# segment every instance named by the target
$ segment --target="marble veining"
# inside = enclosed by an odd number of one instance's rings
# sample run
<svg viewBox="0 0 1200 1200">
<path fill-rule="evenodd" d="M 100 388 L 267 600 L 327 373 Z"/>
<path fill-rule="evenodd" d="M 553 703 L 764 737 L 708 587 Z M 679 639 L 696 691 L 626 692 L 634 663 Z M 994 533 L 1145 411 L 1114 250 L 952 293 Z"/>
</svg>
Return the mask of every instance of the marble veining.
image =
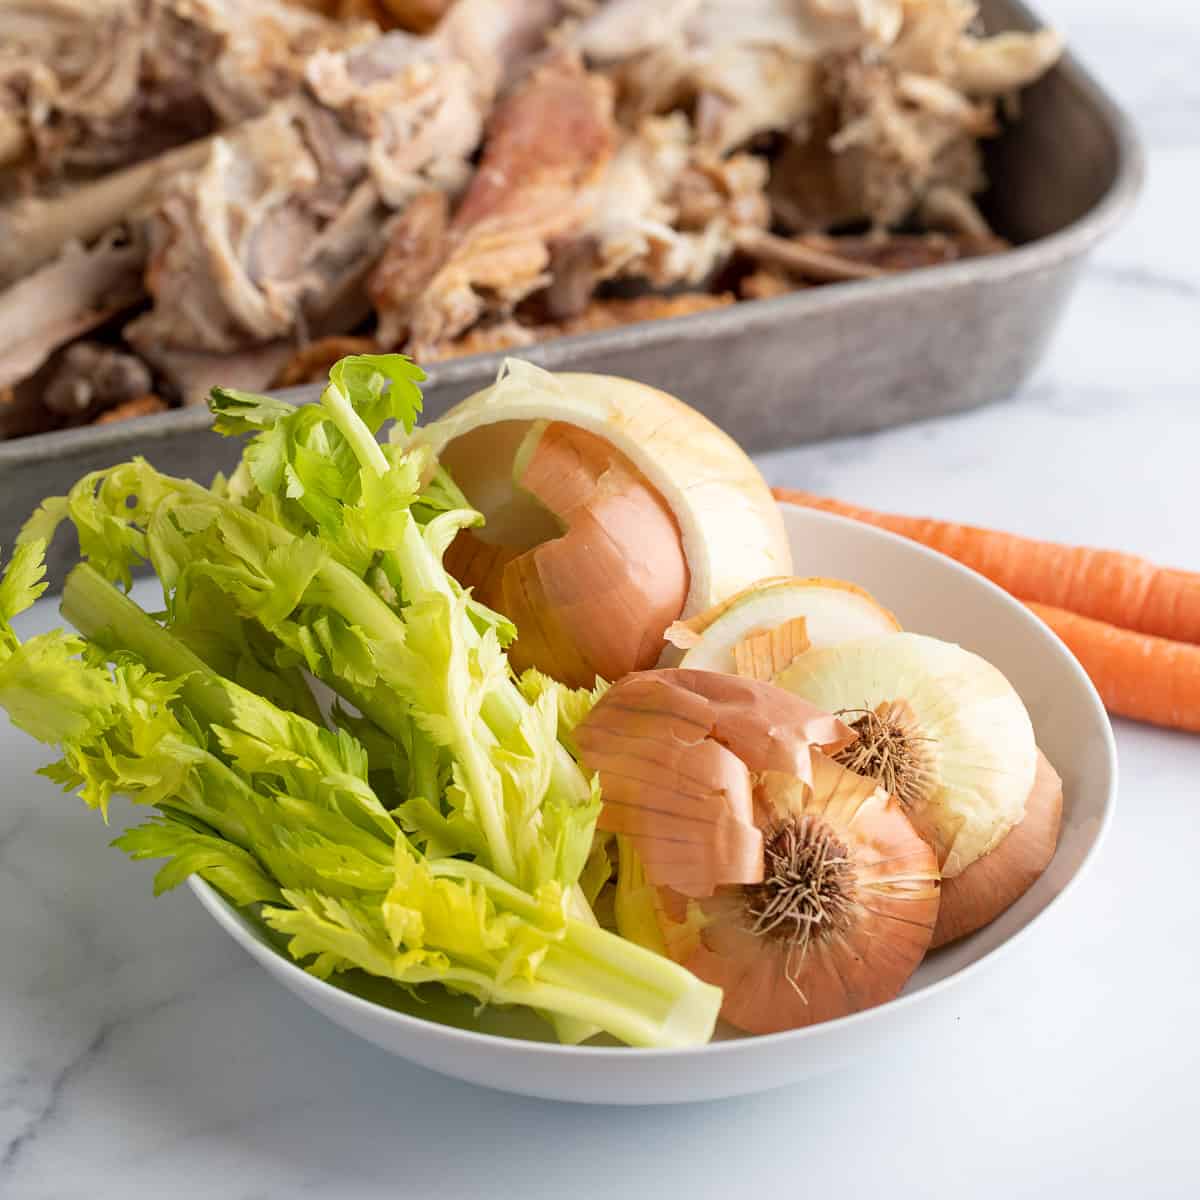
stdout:
<svg viewBox="0 0 1200 1200">
<path fill-rule="evenodd" d="M 959 995 L 956 1021 L 814 1086 L 716 1104 L 650 1111 L 577 1109 L 495 1094 L 440 1078 L 383 1055 L 335 1028 L 270 982 L 183 892 L 152 900 L 150 866 L 133 867 L 102 844 L 117 832 L 31 774 L 46 757 L 40 746 L 5 735 L 0 783 L 0 1196 L 14 1200 L 121 1198 L 462 1197 L 736 1196 L 764 1192 L 791 1178 L 810 1193 L 914 1195 L 1060 1195 L 1185 1197 L 1199 1165 L 1193 1082 L 1200 1058 L 1194 999 L 1200 988 L 1194 879 L 1200 844 L 1195 812 L 1200 740 L 1118 722 L 1123 786 L 1114 832 L 1094 871 L 1039 934 Z M 1194 199 L 1200 188 L 1200 10 L 1189 0 L 1096 4 L 1087 0 L 1041 0 L 1083 60 L 1131 108 L 1148 148 L 1148 187 L 1134 218 L 1098 251 L 1042 370 L 1012 402 L 965 416 L 769 455 L 761 461 L 768 478 L 899 510 L 939 514 L 1065 540 L 1103 543 L 1197 570 L 1200 270 Z M 28 617 L 44 627 L 54 616 L 46 607 Z"/>
</svg>

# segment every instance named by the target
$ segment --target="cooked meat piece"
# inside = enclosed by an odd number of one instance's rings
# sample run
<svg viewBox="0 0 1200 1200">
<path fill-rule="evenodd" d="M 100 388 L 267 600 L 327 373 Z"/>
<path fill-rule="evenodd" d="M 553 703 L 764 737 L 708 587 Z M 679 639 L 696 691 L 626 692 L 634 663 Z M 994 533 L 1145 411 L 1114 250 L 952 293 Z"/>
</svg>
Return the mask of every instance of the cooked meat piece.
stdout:
<svg viewBox="0 0 1200 1200">
<path fill-rule="evenodd" d="M 66 189 L 50 197 L 30 195 L 0 209 L 0 283 L 16 280 L 57 257 L 71 242 L 89 244 L 125 223 L 163 183 L 202 164 L 210 150 L 207 139 L 175 148 L 147 161 L 111 173 L 96 180 Z"/>
<path fill-rule="evenodd" d="M 4 343 L 0 353 L 0 386 L 14 384 L 32 375 L 57 349 L 73 339 L 96 328 L 137 302 L 142 295 L 141 268 L 145 251 L 133 241 L 109 237 L 88 251 L 76 244 L 69 245 L 60 258 L 0 293 L 0 327 L 4 332 Z"/>
<path fill-rule="evenodd" d="M 429 60 L 429 40 L 394 32 L 353 54 L 322 54 L 314 56 L 309 68 L 310 88 L 319 104 L 306 109 L 307 136 L 323 159 L 323 165 L 344 174 L 366 168 L 384 200 L 391 208 L 401 208 L 415 195 L 431 187 L 459 190 L 469 174 L 468 160 L 480 139 L 486 105 L 475 93 L 472 67 L 460 59 Z"/>
<path fill-rule="evenodd" d="M 830 230 L 862 219 L 862 205 L 844 180 L 839 159 L 830 145 L 837 131 L 839 118 L 836 106 L 828 101 L 803 128 L 786 140 L 782 149 L 772 160 L 767 191 L 775 224 L 792 233 Z"/>
<path fill-rule="evenodd" d="M 14 26 L 13 41 L 0 40 L 0 142 L 6 130 L 30 128 L 24 149 L 38 149 L 37 169 L 69 176 L 50 192 L 28 188 L 0 210 L 0 281 L 15 278 L 53 257 L 68 240 L 89 241 L 129 216 L 163 182 L 200 165 L 208 151 L 200 141 L 165 149 L 222 125 L 232 125 L 264 111 L 273 100 L 301 90 L 309 56 L 322 48 L 353 46 L 362 40 L 363 30 L 328 23 L 273 0 L 252 6 L 229 0 L 102 0 L 53 0 L 44 6 L 28 0 L 0 0 L 0 27 Z M 70 94 L 73 117 L 24 81 L 40 37 L 47 42 L 41 58 L 75 80 Z M 107 174 L 89 182 L 79 156 L 86 151 Z M 123 161 L 137 164 L 112 172 Z M 36 65 L 43 76 L 50 67 Z"/>
<path fill-rule="evenodd" d="M 916 213 L 938 215 L 937 224 L 982 236 L 987 226 L 969 198 L 985 185 L 978 141 L 997 132 L 996 98 L 1023 86 L 1052 66 L 1061 51 L 1061 42 L 1052 31 L 981 38 L 971 32 L 977 9 L 969 0 L 908 0 L 894 41 L 882 50 L 857 48 L 829 57 L 823 66 L 828 99 L 808 125 L 792 132 L 791 144 L 777 160 L 772 172 L 771 197 L 782 224 L 797 232 L 826 229 L 862 219 L 879 228 L 895 228 Z"/>
<path fill-rule="evenodd" d="M 418 179 L 420 168 L 447 158 L 463 163 L 477 137 L 473 120 L 455 136 L 446 128 L 436 145 L 422 140 L 420 120 L 431 104 L 461 88 L 462 64 L 450 64 L 441 72 L 410 70 L 381 102 L 388 106 L 387 121 L 400 121 L 399 91 L 406 91 L 415 140 L 388 146 L 346 130 L 312 103 L 282 105 L 241 129 L 237 140 L 215 139 L 205 167 L 166 186 L 152 224 L 153 250 L 146 281 L 155 306 L 128 331 L 135 344 L 215 351 L 229 351 L 297 333 L 319 313 L 344 320 L 349 328 L 366 314 L 359 308 L 354 314 L 330 299 L 353 292 L 380 251 L 386 207 L 371 166 L 385 170 L 400 163 Z M 418 145 L 427 158 L 422 164 L 415 155 Z"/>
<path fill-rule="evenodd" d="M 595 186 L 610 158 L 614 142 L 610 90 L 604 81 L 588 75 L 575 55 L 558 54 L 536 67 L 514 92 L 500 102 L 490 120 L 481 163 L 448 228 L 440 203 L 431 196 L 410 207 L 393 229 L 388 250 L 372 278 L 371 294 L 380 312 L 380 337 L 384 344 L 397 344 L 405 335 L 415 357 L 422 358 L 430 348 L 448 342 L 487 315 L 505 316 L 526 296 L 546 285 L 551 243 L 580 231 L 591 216 Z M 428 271 L 440 252 L 434 273 Z"/>
<path fill-rule="evenodd" d="M 5 143 L 0 164 L 30 160 L 42 175 L 103 170 L 147 158 L 212 130 L 262 112 L 272 100 L 299 89 L 307 56 L 320 45 L 341 46 L 360 39 L 363 34 L 275 0 L 246 4 L 233 0 L 5 0 L 0 7 L 0 110 Z"/>
<path fill-rule="evenodd" d="M 848 58 L 830 72 L 840 113 L 840 128 L 829 143 L 837 158 L 843 191 L 853 198 L 860 214 L 878 227 L 895 227 L 907 219 L 924 194 L 935 187 L 947 187 L 969 195 L 981 190 L 985 182 L 978 145 L 979 119 L 973 106 L 967 105 L 971 115 L 922 102 L 921 97 L 904 87 L 904 78 L 888 64 Z"/>
<path fill-rule="evenodd" d="M 92 170 L 129 162 L 203 133 L 212 127 L 212 114 L 198 88 L 198 76 L 220 54 L 220 37 L 198 23 L 179 22 L 180 46 L 161 45 L 157 18 L 165 17 L 168 10 L 156 6 L 151 12 L 128 0 L 9 0 L 0 9 L 0 106 L 10 130 L 19 130 L 20 137 L 9 134 L 7 163 L 34 160 L 42 170 L 53 173 L 73 168 Z"/>
<path fill-rule="evenodd" d="M 986 38 L 961 37 L 955 47 L 952 83 L 966 94 L 980 96 L 1002 96 L 1031 85 L 1056 64 L 1063 52 L 1063 39 L 1053 29 L 1042 29 L 1031 34 L 1015 33 L 1002 33 Z"/>
<path fill-rule="evenodd" d="M 344 356 L 370 353 L 378 351 L 378 343 L 374 338 L 349 335 L 332 335 L 313 342 L 293 353 L 271 382 L 272 388 L 285 388 L 323 380 L 327 377 L 331 366 Z"/>
<path fill-rule="evenodd" d="M 558 329 L 560 335 L 573 335 L 618 327 L 634 323 L 653 321 L 686 316 L 727 307 L 735 301 L 731 293 L 684 292 L 671 295 L 648 295 L 625 299 L 618 298 L 594 300 L 580 316 L 561 323 Z"/>
<path fill-rule="evenodd" d="M 447 11 L 454 0 L 291 0 L 332 18 L 373 20 L 382 28 L 397 28 L 422 33 L 430 31 Z"/>
<path fill-rule="evenodd" d="M 378 337 L 381 345 L 397 346 L 406 336 L 413 305 L 429 285 L 448 256 L 450 219 L 448 198 L 441 192 L 427 192 L 413 200 L 391 226 L 385 251 L 368 281 L 368 293 L 378 314 Z"/>
<path fill-rule="evenodd" d="M 543 327 L 525 326 L 510 317 L 491 324 L 479 325 L 454 340 L 429 348 L 422 361 L 427 363 L 515 349 L 523 349 L 533 345 L 544 337 Z"/>
<path fill-rule="evenodd" d="M 694 107 L 701 145 L 724 153 L 767 131 L 788 131 L 811 116 L 822 100 L 817 63 L 829 53 L 888 45 L 900 27 L 902 0 L 671 0 L 651 7 L 638 0 L 609 0 L 574 30 L 570 38 L 594 64 L 611 68 L 617 81 L 622 119 L 630 125 L 645 115 Z"/>
<path fill-rule="evenodd" d="M 922 197 L 918 211 L 919 223 L 926 229 L 964 235 L 982 240 L 995 237 L 988 224 L 971 197 L 962 191 L 951 186 L 935 185 Z"/>
<path fill-rule="evenodd" d="M 1052 29 L 1041 29 L 1031 33 L 1005 32 L 986 37 L 979 34 L 979 4 L 974 0 L 905 0 L 904 18 L 887 58 L 898 71 L 940 79 L 966 96 L 997 97 L 1012 93 L 1033 83 L 1058 62 L 1063 48 L 1062 37 Z"/>
<path fill-rule="evenodd" d="M 829 237 L 816 234 L 787 239 L 756 231 L 749 231 L 739 239 L 739 249 L 751 257 L 798 278 L 816 282 L 833 282 L 870 278 L 932 266 L 993 253 L 1005 248 L 1006 243 L 990 234 L 982 238 L 966 235 L 955 237 L 939 233 L 912 235 L 874 233 L 860 237 Z"/>
<path fill-rule="evenodd" d="M 748 300 L 771 299 L 803 288 L 805 284 L 796 280 L 780 268 L 763 266 L 745 276 L 739 283 L 739 294 L 741 299 Z"/>
<path fill-rule="evenodd" d="M 423 33 L 432 30 L 450 8 L 454 0 L 375 0 L 376 4 L 382 9 L 388 22 L 405 29 Z"/>
<path fill-rule="evenodd" d="M 431 66 L 453 61 L 469 67 L 467 95 L 472 96 L 481 112 L 485 112 L 496 95 L 517 79 L 533 56 L 546 47 L 548 38 L 573 6 L 575 0 L 457 0 L 428 36 L 414 37 L 398 30 L 369 42 L 347 55 L 318 56 L 309 64 L 308 77 L 318 94 L 327 104 L 338 105 L 335 91 L 349 87 L 360 89 L 392 77 L 417 61 Z"/>
<path fill-rule="evenodd" d="M 803 240 L 848 261 L 872 265 L 886 272 L 903 272 L 996 253 L 1008 247 L 1008 243 L 992 234 L 979 237 L 969 235 L 953 236 L 942 233 L 910 234 L 887 233 L 858 236 L 822 237 L 815 235 Z"/>
<path fill-rule="evenodd" d="M 149 393 L 152 387 L 151 371 L 141 359 L 102 343 L 82 341 L 71 346 L 61 355 L 43 392 L 43 403 L 48 410 L 58 416 L 74 420 L 84 419 Z"/>
<path fill-rule="evenodd" d="M 724 159 L 697 145 L 685 114 L 676 113 L 669 116 L 645 118 L 621 146 L 597 188 L 592 218 L 579 234 L 577 247 L 559 249 L 559 256 L 573 274 L 569 294 L 584 295 L 589 272 L 594 283 L 617 278 L 642 279 L 659 288 L 700 284 L 728 259 L 733 249 L 736 230 L 766 227 L 770 216 L 763 191 L 768 173 L 764 159 L 742 153 Z"/>
<path fill-rule="evenodd" d="M 136 320 L 125 333 L 134 345 L 223 352 L 287 335 L 295 325 L 309 283 L 309 254 L 323 222 L 318 168 L 290 114 L 279 109 L 243 128 L 237 145 L 217 138 L 202 169 L 167 183 L 151 224 L 152 246 L 146 282 L 155 303 L 151 311 Z"/>
<path fill-rule="evenodd" d="M 169 405 L 162 398 L 152 393 L 148 393 L 127 401 L 101 414 L 96 420 L 95 424 L 109 424 L 166 411 Z"/>
<path fill-rule="evenodd" d="M 42 405 L 40 388 L 31 379 L 15 387 L 0 387 L 0 440 L 30 436 L 51 431 L 62 424 Z"/>
<path fill-rule="evenodd" d="M 883 269 L 870 263 L 858 262 L 839 256 L 834 248 L 832 239 L 823 239 L 815 244 L 813 237 L 786 239 L 761 231 L 744 231 L 738 240 L 738 249 L 752 258 L 765 262 L 800 277 L 818 282 L 835 282 L 856 279 L 874 278 L 884 273 Z"/>
<path fill-rule="evenodd" d="M 349 331 L 366 316 L 363 281 L 382 249 L 386 214 L 424 192 L 461 183 L 479 138 L 486 97 L 474 56 L 487 54 L 491 77 L 497 79 L 533 37 L 532 14 L 558 10 L 541 0 L 463 0 L 429 39 L 394 32 L 353 50 L 314 53 L 307 66 L 309 94 L 284 100 L 228 137 L 215 138 L 204 167 L 174 179 L 163 190 L 152 219 L 152 255 L 146 278 L 154 306 L 126 331 L 130 341 L 146 354 L 175 350 L 229 352 L 270 342 Z M 468 17 L 476 22 L 465 33 L 461 23 Z"/>
<path fill-rule="evenodd" d="M 531 299 L 528 306 L 536 308 L 538 319 L 546 321 L 561 321 L 577 315 L 584 311 L 591 300 L 597 284 L 598 240 L 589 233 L 550 243 L 549 284 Z"/>
<path fill-rule="evenodd" d="M 429 362 L 526 347 L 556 338 L 615 328 L 635 323 L 665 319 L 723 308 L 734 302 L 732 294 L 682 293 L 670 296 L 649 295 L 628 299 L 594 299 L 582 313 L 567 321 L 525 325 L 511 319 L 478 326 L 457 339 L 431 348 L 424 361 Z"/>
<path fill-rule="evenodd" d="M 232 353 L 211 353 L 178 349 L 149 348 L 144 355 L 171 384 L 173 397 L 188 406 L 204 405 L 212 388 L 216 385 L 259 393 L 268 388 L 293 352 L 293 345 L 285 342 L 273 342 Z"/>
<path fill-rule="evenodd" d="M 544 48 L 561 22 L 578 8 L 579 0 L 455 0 L 429 40 L 437 44 L 441 55 L 467 63 L 471 67 L 476 93 L 486 103 L 513 83 Z"/>
<path fill-rule="evenodd" d="M 395 209 L 428 186 L 461 188 L 469 171 L 467 159 L 479 141 L 484 113 L 492 101 L 486 80 L 497 81 L 535 43 L 534 18 L 546 13 L 548 0 L 462 0 L 436 37 L 418 38 L 399 32 L 359 45 L 360 35 L 339 35 L 350 48 L 337 52 L 320 46 L 303 61 L 304 84 L 312 94 L 283 102 L 282 117 L 302 123 L 305 140 L 322 171 L 351 179 L 369 170 L 385 202 Z M 166 180 L 178 191 L 185 176 L 208 160 L 208 144 L 192 143 L 53 197 L 33 196 L 0 208 L 0 281 L 16 278 L 52 257 L 70 239 L 88 242 L 136 209 Z M 259 131 L 237 129 L 226 134 L 248 173 L 263 173 L 253 161 L 265 137 Z M 242 53 L 270 59 L 269 43 L 256 45 L 248 35 Z M 469 17 L 475 22 L 468 34 L 460 26 Z M 0 141 L 4 141 L 4 123 L 0 119 Z M 206 12 L 214 0 L 204 0 Z"/>
</svg>

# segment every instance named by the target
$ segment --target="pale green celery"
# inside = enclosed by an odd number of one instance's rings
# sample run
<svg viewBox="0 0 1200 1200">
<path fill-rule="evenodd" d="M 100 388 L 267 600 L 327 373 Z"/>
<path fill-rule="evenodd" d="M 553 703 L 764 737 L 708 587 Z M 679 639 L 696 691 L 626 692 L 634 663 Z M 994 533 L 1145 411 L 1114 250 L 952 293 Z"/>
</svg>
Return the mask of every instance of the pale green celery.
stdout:
<svg viewBox="0 0 1200 1200">
<path fill-rule="evenodd" d="M 381 683 L 371 688 L 355 687 L 330 674 L 323 680 L 387 732 L 403 742 L 410 718 L 387 683 L 387 657 L 407 659 L 404 621 L 352 570 L 324 554 L 305 593 L 305 603 L 327 607 L 364 632 L 382 661 Z M 475 727 L 473 736 L 460 737 L 453 749 L 469 781 L 479 787 L 481 805 L 479 815 L 494 869 L 504 878 L 532 884 L 517 861 L 514 839 L 526 831 L 507 829 L 504 814 L 493 804 L 481 803 L 488 793 L 485 731 Z M 284 549 L 297 542 L 294 535 L 260 515 L 188 483 L 156 475 L 155 484 L 165 490 L 173 488 L 187 500 L 218 512 L 223 529 L 231 531 L 241 525 L 272 549 Z M 453 600 L 444 572 L 435 561 L 414 521 L 405 520 L 402 567 L 412 571 L 417 587 L 426 588 L 441 579 L 441 587 L 430 588 L 449 602 Z M 93 568 L 85 567 L 67 615 L 83 632 L 100 636 L 111 615 L 108 607 L 92 613 L 87 606 L 99 577 L 86 574 Z M 505 717 L 500 730 L 515 738 L 527 704 L 506 672 L 485 694 Z M 557 793 L 573 805 L 591 801 L 591 789 L 577 764 L 556 742 L 553 751 L 571 790 Z M 171 653 L 180 657 L 171 675 L 194 672 L 203 662 L 177 644 Z M 199 689 L 208 685 L 202 682 L 190 685 Z"/>
<path fill-rule="evenodd" d="M 410 429 L 420 398 L 412 384 L 420 374 L 396 355 L 345 359 L 333 368 L 320 405 L 364 475 L 380 480 L 399 468 L 387 457 L 374 436 L 387 416 L 401 421 Z M 407 602 L 439 596 L 454 615 L 463 598 L 425 537 L 424 528 L 409 514 L 398 520 L 399 534 L 378 543 L 384 574 Z M 505 671 L 484 687 L 480 712 L 486 731 L 476 726 L 454 748 L 471 782 L 481 783 L 486 766 L 475 743 L 490 736 L 500 746 L 518 744 L 530 706 Z M 396 644 L 392 608 L 348 568 L 339 572 L 329 563 L 317 572 L 323 598 L 307 597 L 335 611 L 379 645 Z M 288 411 L 282 403 L 260 398 L 224 394 L 216 399 L 218 428 L 231 433 L 270 428 L 262 453 L 276 462 L 284 444 L 295 449 L 292 427 L 310 428 L 316 419 L 314 409 Z M 595 802 L 592 787 L 566 748 L 556 744 L 548 749 L 550 772 L 547 799 L 565 810 L 587 807 Z M 384 670 L 380 683 L 371 688 L 327 677 L 326 682 L 388 732 L 399 738 L 394 694 Z M 503 835 L 499 813 L 480 813 L 497 868 L 507 877 L 520 878 L 517 856 L 499 840 Z M 482 646 L 477 603 L 467 600 L 471 612 L 465 620 L 455 619 L 454 639 L 467 654 Z M 440 466 L 433 477 L 439 505 L 463 498 Z M 321 509 L 337 527 L 336 507 L 347 492 L 331 495 Z M 262 476 L 260 486 L 282 487 L 283 475 L 277 470 Z M 336 543 L 339 537 L 335 528 L 320 533 Z M 398 391 L 384 394 L 385 376 Z M 350 478 L 343 473 L 341 489 L 350 488 Z M 256 453 L 253 442 L 246 455 Z"/>
<path fill-rule="evenodd" d="M 102 574 L 124 580 L 136 558 L 150 556 L 170 596 L 184 579 L 205 580 L 229 595 L 240 617 L 250 618 L 402 745 L 415 725 L 448 752 L 426 763 L 422 784 L 431 784 L 448 764 L 458 773 L 445 796 L 430 788 L 429 805 L 445 804 L 460 836 L 447 851 L 481 853 L 504 877 L 531 888 L 551 877 L 570 889 L 582 867 L 598 804 L 597 794 L 555 734 L 553 697 L 531 703 L 517 690 L 492 629 L 480 631 L 440 560 L 444 545 L 473 513 L 449 510 L 422 527 L 411 515 L 414 463 L 391 460 L 374 440 L 374 428 L 396 405 L 377 386 L 373 363 L 362 361 L 335 368 L 330 379 L 355 381 L 357 393 L 333 386 L 325 408 L 291 409 L 279 402 L 238 396 L 223 402 L 219 419 L 232 429 L 248 424 L 263 429 L 246 452 L 262 494 L 261 513 L 250 495 L 243 504 L 159 474 L 138 461 L 88 479 L 64 503 Z M 341 533 L 387 556 L 404 606 L 399 612 L 341 557 Z M 295 489 L 313 522 L 276 523 Z M 64 514 L 55 503 L 36 526 L 41 531 Z M 407 366 L 389 361 L 393 379 L 403 379 Z M 436 816 L 415 806 L 408 816 Z"/>
<path fill-rule="evenodd" d="M 379 475 L 387 474 L 389 464 L 376 437 L 358 416 L 345 392 L 336 383 L 331 382 L 322 394 L 321 401 L 332 415 L 334 422 L 343 435 L 361 464 L 373 470 Z"/>
<path fill-rule="evenodd" d="M 490 1003 L 527 1005 L 549 1015 L 567 1033 L 601 1029 L 634 1046 L 670 1047 L 701 1044 L 711 1036 L 721 994 L 677 965 L 564 914 L 555 884 L 532 896 L 478 864 L 453 859 L 423 860 L 379 806 L 366 784 L 336 773 L 339 764 L 365 777 L 366 756 L 347 735 L 332 734 L 221 679 L 90 567 L 77 569 L 68 580 L 65 606 L 83 625 L 97 629 L 115 664 L 109 668 L 78 640 L 53 633 L 20 645 L 4 619 L 6 596 L 0 592 L 0 626 L 6 658 L 0 665 L 0 702 L 7 704 L 29 685 L 32 669 L 47 702 L 34 713 L 26 709 L 26 729 L 43 740 L 61 743 L 65 758 L 50 775 L 100 807 L 116 792 L 159 806 L 167 817 L 129 830 L 117 842 L 135 858 L 166 858 L 155 887 L 161 891 L 197 872 L 243 906 L 257 906 L 267 924 L 289 937 L 289 952 L 318 975 L 358 968 L 403 984 L 438 983 Z M 64 720 L 61 714 L 86 698 L 97 708 L 95 720 Z M 170 681 L 146 672 L 142 662 L 184 672 Z M 338 797 L 345 796 L 368 821 L 360 825 Z M 230 762 L 205 748 L 214 735 Z M 230 721 L 210 734 L 203 726 L 213 719 Z"/>
<path fill-rule="evenodd" d="M 513 983 L 512 1001 L 570 1017 L 581 1026 L 603 1029 L 631 1045 L 668 1047 L 692 1045 L 709 1040 L 720 1003 L 721 991 L 701 982 L 681 995 L 678 975 L 680 968 L 674 962 L 587 922 L 568 919 L 563 939 L 550 943 L 538 969 L 539 983 L 529 988 Z M 493 878 L 485 884 L 490 898 L 499 907 L 531 921 L 537 920 L 537 902 L 532 897 Z M 445 858 L 428 864 L 434 876 L 486 883 L 489 873 L 476 864 Z"/>
<path fill-rule="evenodd" d="M 454 593 L 445 569 L 430 549 L 416 521 L 406 522 L 401 545 L 384 553 L 384 560 L 391 559 L 392 573 L 407 584 L 406 599 L 435 594 L 452 601 Z M 389 463 L 376 439 L 340 388 L 332 384 L 323 392 L 322 403 L 327 405 L 335 424 L 353 450 L 361 466 L 382 475 L 389 471 Z M 527 705 L 515 684 L 507 677 L 485 695 L 481 713 L 485 722 L 501 742 L 508 742 L 519 733 L 521 720 Z M 550 787 L 572 804 L 587 804 L 591 796 L 591 788 L 574 759 L 562 746 L 555 748 Z"/>
<path fill-rule="evenodd" d="M 592 1029 L 608 1033 L 633 1047 L 669 1049 L 702 1045 L 710 1041 L 721 1003 L 721 992 L 675 964 L 603 930 L 572 921 L 556 936 L 539 947 L 540 958 L 533 977 L 517 974 L 499 976 L 472 964 L 469 955 L 455 956 L 448 965 L 405 965 L 397 975 L 389 967 L 397 956 L 384 947 L 363 944 L 357 953 L 346 957 L 347 964 L 406 985 L 438 983 L 486 1002 L 525 1006 L 566 1021 L 568 1028 Z M 265 908 L 263 917 L 272 928 L 297 940 L 305 955 L 347 955 L 347 941 L 336 931 L 314 930 L 302 915 L 281 908 Z M 505 902 L 492 896 L 492 886 L 501 882 L 494 876 L 484 889 L 499 911 L 506 911 Z"/>
<path fill-rule="evenodd" d="M 61 605 L 62 614 L 84 637 L 111 652 L 129 651 L 164 678 L 180 680 L 180 692 L 187 705 L 212 725 L 231 725 L 234 719 L 229 686 L 212 672 L 207 664 L 176 638 L 169 635 L 133 601 L 120 592 L 89 564 L 83 562 L 72 569 L 64 586 Z"/>
</svg>

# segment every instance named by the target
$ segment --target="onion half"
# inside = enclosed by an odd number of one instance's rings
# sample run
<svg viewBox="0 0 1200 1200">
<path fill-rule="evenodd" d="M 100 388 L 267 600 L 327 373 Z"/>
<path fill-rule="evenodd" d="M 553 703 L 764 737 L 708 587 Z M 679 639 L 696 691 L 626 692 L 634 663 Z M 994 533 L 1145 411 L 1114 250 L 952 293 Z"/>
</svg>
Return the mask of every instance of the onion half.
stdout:
<svg viewBox="0 0 1200 1200">
<path fill-rule="evenodd" d="M 412 434 L 414 442 L 427 444 L 487 522 L 448 557 L 450 569 L 485 602 L 512 617 L 518 629 L 518 659 L 578 686 L 654 664 L 663 648 L 663 632 L 672 621 L 699 613 L 759 579 L 791 570 L 790 549 L 779 510 L 758 470 L 736 443 L 695 410 L 665 393 L 628 379 L 588 374 L 552 374 L 525 362 L 509 359 L 496 382 Z M 479 551 L 476 540 L 494 548 Z"/>
<path fill-rule="evenodd" d="M 909 632 L 844 643 L 804 654 L 777 678 L 779 685 L 826 710 L 841 714 L 861 735 L 842 762 L 854 770 L 877 777 L 903 802 L 919 831 L 934 846 L 944 878 L 954 878 L 995 846 L 1022 817 L 1034 780 L 1038 755 L 1032 725 L 1022 701 L 1002 673 L 983 659 L 957 645 Z"/>
<path fill-rule="evenodd" d="M 604 801 L 598 827 L 617 832 L 620 851 L 616 912 L 620 932 L 669 956 L 725 990 L 723 1017 L 748 1032 L 770 1033 L 843 1015 L 895 997 L 922 957 L 935 929 L 940 881 L 935 854 L 895 800 L 876 784 L 838 765 L 815 748 L 835 753 L 853 740 L 847 726 L 767 683 L 714 672 L 667 669 L 628 677 L 609 689 L 574 733 L 584 764 L 598 773 Z"/>
<path fill-rule="evenodd" d="M 894 999 L 919 964 L 929 946 L 939 906 L 939 874 L 932 849 L 917 833 L 898 803 L 876 784 L 815 753 L 811 788 L 784 777 L 768 777 L 761 788 L 768 869 L 762 885 L 722 890 L 710 899 L 686 901 L 662 891 L 657 911 L 667 954 L 706 981 L 723 988 L 722 1018 L 741 1029 L 756 1034 L 772 1033 L 833 1019 Z"/>
<path fill-rule="evenodd" d="M 1042 874 L 1054 856 L 1061 825 L 1063 798 L 1062 781 L 1045 755 L 1039 752 L 1034 784 L 1025 806 L 1025 814 L 993 850 L 975 861 L 956 877 L 944 881 L 940 910 L 930 949 L 936 948 L 974 932 L 988 923 L 1018 900 Z"/>
<path fill-rule="evenodd" d="M 743 666 L 754 670 L 755 677 L 770 678 L 805 649 L 823 647 L 847 641 L 901 630 L 896 618 L 864 590 L 851 583 L 833 578 L 764 578 L 703 613 L 673 624 L 667 631 L 667 640 L 684 653 L 679 666 L 741 674 L 749 672 L 738 667 L 739 647 L 750 645 Z M 764 650 L 769 650 L 772 675 L 758 674 L 766 668 Z M 804 646 L 796 635 L 796 621 L 803 621 Z"/>
</svg>

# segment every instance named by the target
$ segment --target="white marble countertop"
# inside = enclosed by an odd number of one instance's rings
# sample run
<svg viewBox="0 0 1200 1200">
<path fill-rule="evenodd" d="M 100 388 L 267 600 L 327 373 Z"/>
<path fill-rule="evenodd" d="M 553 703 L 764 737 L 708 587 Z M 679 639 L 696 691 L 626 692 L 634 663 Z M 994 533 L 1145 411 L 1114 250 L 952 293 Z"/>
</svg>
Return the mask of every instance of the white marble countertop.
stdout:
<svg viewBox="0 0 1200 1200">
<path fill-rule="evenodd" d="M 1045 928 L 958 997 L 954 1023 L 816 1084 L 735 1101 L 657 1110 L 594 1110 L 502 1096 L 439 1078 L 380 1054 L 303 1007 L 241 954 L 185 891 L 151 901 L 149 875 L 105 848 L 94 816 L 28 779 L 42 752 L 24 741 L 0 779 L 0 1195 L 22 1200 L 94 1197 L 366 1198 L 371 1197 L 737 1197 L 755 1194 L 1193 1197 L 1200 1152 L 1194 1079 L 1200 1060 L 1197 864 L 1200 860 L 1200 739 L 1119 723 L 1122 787 L 1115 827 L 1094 869 Z M 1137 551 L 1165 562 L 1198 570 L 1200 257 L 1194 214 L 1200 183 L 1200 10 L 1189 0 L 1097 5 L 1089 0 L 1042 0 L 1082 56 L 1133 110 L 1148 146 L 1149 186 L 1135 218 L 1098 253 L 1039 376 L 1011 403 L 969 416 L 778 454 L 763 460 L 769 478 L 873 504 Z"/>
</svg>

